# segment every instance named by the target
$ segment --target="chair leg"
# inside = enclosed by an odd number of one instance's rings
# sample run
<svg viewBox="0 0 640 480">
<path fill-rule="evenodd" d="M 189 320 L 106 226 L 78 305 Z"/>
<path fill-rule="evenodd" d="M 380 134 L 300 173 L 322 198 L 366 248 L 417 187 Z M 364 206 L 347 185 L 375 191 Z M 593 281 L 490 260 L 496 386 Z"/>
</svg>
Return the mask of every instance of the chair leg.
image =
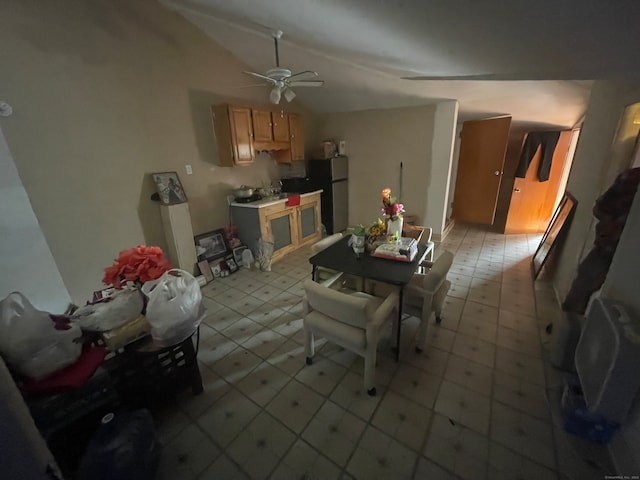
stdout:
<svg viewBox="0 0 640 480">
<path fill-rule="evenodd" d="M 428 326 L 428 322 L 430 315 L 426 319 L 423 314 L 423 316 L 421 316 L 421 320 L 418 328 L 416 348 L 415 349 L 417 353 L 421 353 L 426 347 Z"/>
<path fill-rule="evenodd" d="M 364 360 L 364 385 L 367 392 L 370 396 L 375 396 L 376 392 L 375 383 L 376 353 L 375 346 L 366 352 Z"/>
<path fill-rule="evenodd" d="M 304 328 L 305 338 L 305 343 L 306 365 L 312 365 L 312 359 L 315 354 L 314 341 L 314 336 L 311 330 Z"/>
</svg>

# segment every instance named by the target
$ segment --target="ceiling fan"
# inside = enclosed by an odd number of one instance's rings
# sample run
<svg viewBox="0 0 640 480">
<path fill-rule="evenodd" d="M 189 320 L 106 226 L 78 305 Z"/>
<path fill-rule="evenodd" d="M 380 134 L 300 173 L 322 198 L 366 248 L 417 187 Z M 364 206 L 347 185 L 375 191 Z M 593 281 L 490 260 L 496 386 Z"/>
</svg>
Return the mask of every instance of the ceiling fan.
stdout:
<svg viewBox="0 0 640 480">
<path fill-rule="evenodd" d="M 248 71 L 243 72 L 266 81 L 267 83 L 248 85 L 248 87 L 259 86 L 273 86 L 269 96 L 270 101 L 275 104 L 279 104 L 282 94 L 289 103 L 297 96 L 291 87 L 321 87 L 325 82 L 321 80 L 305 80 L 305 78 L 310 78 L 319 76 L 317 72 L 308 70 L 294 74 L 288 69 L 280 67 L 279 59 L 278 40 L 282 37 L 283 33 L 281 30 L 277 30 L 272 33 L 275 45 L 275 52 L 276 68 L 268 69 L 265 74 Z"/>
</svg>

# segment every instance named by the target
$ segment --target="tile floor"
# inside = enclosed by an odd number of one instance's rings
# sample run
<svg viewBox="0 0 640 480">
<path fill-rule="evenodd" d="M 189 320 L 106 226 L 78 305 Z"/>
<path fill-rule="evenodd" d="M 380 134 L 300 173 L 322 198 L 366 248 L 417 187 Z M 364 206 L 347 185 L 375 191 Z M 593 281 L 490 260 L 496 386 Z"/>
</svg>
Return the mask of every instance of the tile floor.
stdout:
<svg viewBox="0 0 640 480">
<path fill-rule="evenodd" d="M 400 363 L 394 362 L 388 339 L 381 342 L 377 370 L 378 396 L 369 398 L 362 387 L 363 362 L 359 357 L 321 340 L 314 365 L 305 367 L 301 315 L 302 281 L 310 276 L 307 248 L 294 253 L 274 265 L 271 272 L 242 271 L 202 287 L 208 314 L 201 327 L 199 358 L 205 393 L 194 397 L 187 391 L 177 404 L 157 414 L 158 430 L 164 446 L 160 478 L 174 480 L 199 479 L 486 479 L 595 479 L 612 472 L 605 449 L 564 433 L 558 409 L 563 378 L 548 362 L 551 340 L 543 328 L 560 313 L 550 284 L 531 280 L 529 262 L 540 236 L 515 235 L 507 236 L 457 226 L 435 250 L 449 249 L 457 255 L 449 276 L 452 283 L 441 325 L 431 324 L 428 336 L 430 347 L 419 355 L 413 350 L 417 319 L 409 316 L 403 323 Z"/>
</svg>

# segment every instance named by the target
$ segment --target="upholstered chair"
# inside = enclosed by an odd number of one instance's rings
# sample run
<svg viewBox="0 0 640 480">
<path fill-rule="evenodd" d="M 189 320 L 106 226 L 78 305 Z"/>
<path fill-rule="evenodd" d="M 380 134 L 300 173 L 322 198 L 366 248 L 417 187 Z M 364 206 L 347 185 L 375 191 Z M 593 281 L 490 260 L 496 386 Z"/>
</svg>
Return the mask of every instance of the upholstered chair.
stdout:
<svg viewBox="0 0 640 480">
<path fill-rule="evenodd" d="M 304 286 L 306 293 L 303 305 L 306 363 L 311 366 L 314 353 L 314 340 L 316 336 L 324 338 L 364 358 L 364 386 L 370 396 L 376 395 L 375 380 L 375 371 L 377 346 L 383 332 L 397 314 L 398 298 L 397 292 L 393 292 L 385 298 L 379 298 L 360 292 L 348 294 L 332 289 L 311 280 L 306 280 Z"/>
<path fill-rule="evenodd" d="M 432 240 L 432 227 L 417 226 L 409 224 L 405 224 L 407 225 L 403 225 L 403 229 L 402 236 L 416 239 L 417 242 L 426 246 L 427 248 L 426 254 L 429 255 L 429 261 L 433 261 L 435 243 Z"/>
<path fill-rule="evenodd" d="M 316 281 L 332 288 L 340 290 L 362 291 L 364 279 L 352 275 L 348 275 L 334 270 L 322 267 L 316 267 Z M 310 246 L 310 251 L 312 256 L 327 248 L 343 238 L 343 233 L 337 233 L 328 236 Z"/>
<path fill-rule="evenodd" d="M 342 272 L 340 272 L 322 267 L 316 267 L 316 281 L 324 284 L 328 286 L 334 285 L 342 276 Z M 310 246 L 310 250 L 311 256 L 312 256 L 327 248 L 338 241 L 343 237 L 342 233 L 335 233 L 335 234 L 328 236 Z"/>
<path fill-rule="evenodd" d="M 453 261 L 454 255 L 449 251 L 445 250 L 425 273 L 416 273 L 404 288 L 403 299 L 403 313 L 416 316 L 421 319 L 418 331 L 416 350 L 419 354 L 426 346 L 426 337 L 429 321 L 433 313 L 437 324 L 441 322 L 443 305 L 451 284 L 446 278 Z M 394 319 L 393 332 L 397 331 L 397 319 Z"/>
</svg>

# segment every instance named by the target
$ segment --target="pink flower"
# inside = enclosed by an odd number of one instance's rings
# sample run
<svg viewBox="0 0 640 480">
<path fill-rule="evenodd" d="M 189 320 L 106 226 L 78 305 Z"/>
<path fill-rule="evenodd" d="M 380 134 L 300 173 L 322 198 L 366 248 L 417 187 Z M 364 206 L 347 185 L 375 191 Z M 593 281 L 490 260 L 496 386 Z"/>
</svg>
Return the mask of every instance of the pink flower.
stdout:
<svg viewBox="0 0 640 480">
<path fill-rule="evenodd" d="M 395 217 L 405 212 L 403 204 L 397 202 L 395 197 L 391 197 L 391 189 L 386 188 L 382 190 L 382 213 L 391 217 Z"/>
</svg>

